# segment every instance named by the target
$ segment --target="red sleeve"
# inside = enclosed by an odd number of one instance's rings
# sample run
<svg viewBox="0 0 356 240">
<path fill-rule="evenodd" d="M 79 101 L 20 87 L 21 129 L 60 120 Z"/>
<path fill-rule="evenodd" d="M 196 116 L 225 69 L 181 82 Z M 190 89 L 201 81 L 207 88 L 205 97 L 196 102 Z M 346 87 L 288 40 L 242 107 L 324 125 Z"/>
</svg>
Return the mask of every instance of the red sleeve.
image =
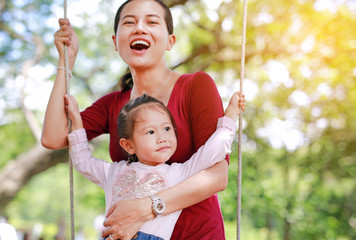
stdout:
<svg viewBox="0 0 356 240">
<path fill-rule="evenodd" d="M 193 134 L 194 144 L 195 150 L 196 150 L 205 143 L 210 136 L 216 130 L 217 119 L 223 116 L 223 110 L 221 98 L 219 94 L 216 86 L 214 82 L 211 77 L 207 74 L 203 72 L 198 72 L 195 76 L 194 80 L 192 81 L 188 96 L 189 96 L 189 112 L 191 127 Z"/>
<path fill-rule="evenodd" d="M 102 134 L 109 133 L 110 135 L 110 139 L 109 150 L 112 161 L 119 161 L 126 158 L 126 156 L 123 150 L 119 147 L 118 140 L 119 138 L 117 130 L 117 119 L 118 115 L 124 104 L 125 104 L 129 101 L 130 91 L 117 91 L 108 94 L 102 97 L 89 107 L 82 112 L 81 114 L 83 121 L 83 125 L 86 130 L 89 141 L 90 140 Z"/>
<path fill-rule="evenodd" d="M 199 72 L 195 74 L 194 80 L 189 90 L 189 102 L 190 120 L 193 137 L 195 151 L 206 142 L 216 129 L 217 120 L 224 115 L 222 101 L 218 91 L 215 83 L 211 77 L 207 74 L 203 72 Z"/>
<path fill-rule="evenodd" d="M 109 120 L 109 103 L 113 101 L 114 96 L 113 92 L 102 97 L 95 102 L 89 107 L 84 110 L 81 114 L 83 124 L 87 134 L 88 140 L 90 140 L 102 134 L 107 133 L 109 132 L 109 128 L 108 124 Z"/>
</svg>

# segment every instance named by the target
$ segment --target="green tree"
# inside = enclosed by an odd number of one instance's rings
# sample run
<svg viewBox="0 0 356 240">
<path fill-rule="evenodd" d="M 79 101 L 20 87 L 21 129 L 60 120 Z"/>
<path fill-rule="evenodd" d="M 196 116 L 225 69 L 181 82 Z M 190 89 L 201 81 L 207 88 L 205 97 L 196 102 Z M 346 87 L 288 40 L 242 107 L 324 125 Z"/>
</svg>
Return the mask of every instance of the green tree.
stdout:
<svg viewBox="0 0 356 240">
<path fill-rule="evenodd" d="M 249 103 L 244 116 L 242 206 L 242 238 L 250 239 L 356 239 L 355 187 L 356 163 L 355 136 L 356 100 L 356 52 L 355 7 L 353 1 L 322 1 L 250 0 L 248 7 L 245 92 Z M 62 218 L 69 219 L 63 205 L 63 193 L 67 194 L 66 162 L 68 158 L 66 149 L 54 151 L 44 149 L 39 143 L 44 107 L 48 98 L 42 97 L 43 107 L 35 107 L 35 93 L 49 92 L 54 78 L 57 54 L 53 44 L 53 35 L 57 27 L 57 18 L 62 16 L 62 1 L 25 0 L 21 1 L 0 1 L 0 120 L 2 157 L 0 161 L 0 213 L 11 214 L 13 221 L 17 227 L 27 226 L 31 228 L 39 222 L 45 225 L 45 234 L 49 238 L 57 233 Z M 172 1 L 167 1 L 172 8 L 176 24 L 177 44 L 167 56 L 170 67 L 181 73 L 203 70 L 208 72 L 215 79 L 224 100 L 238 89 L 241 38 L 242 4 L 238 0 L 220 1 Z M 114 1 L 101 1 L 95 10 L 90 10 L 88 1 L 86 11 L 75 13 L 78 1 L 69 2 L 68 12 L 70 20 L 81 19 L 75 26 L 80 42 L 80 52 L 78 56 L 71 85 L 71 91 L 77 98 L 81 106 L 85 107 L 104 94 L 117 88 L 117 80 L 127 69 L 113 50 L 111 37 L 114 12 Z M 76 174 L 76 208 L 77 228 L 93 235 L 89 220 L 104 210 L 103 192 Z M 231 156 L 229 184 L 228 189 L 219 194 L 225 220 L 233 222 L 236 218 L 236 149 Z M 107 140 L 105 136 L 94 142 L 97 157 L 108 159 Z"/>
</svg>

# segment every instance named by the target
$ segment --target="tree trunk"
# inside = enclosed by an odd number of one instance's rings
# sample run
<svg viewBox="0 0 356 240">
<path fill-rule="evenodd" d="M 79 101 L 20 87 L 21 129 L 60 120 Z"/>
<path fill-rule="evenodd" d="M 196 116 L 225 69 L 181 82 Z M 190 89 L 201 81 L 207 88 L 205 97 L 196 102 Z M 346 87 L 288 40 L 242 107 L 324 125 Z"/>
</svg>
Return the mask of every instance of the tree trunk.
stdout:
<svg viewBox="0 0 356 240">
<path fill-rule="evenodd" d="M 60 163 L 64 162 L 68 160 L 68 149 L 56 150 L 49 150 L 42 147 L 38 142 L 33 148 L 26 152 L 18 156 L 16 159 L 8 161 L 7 165 L 3 167 L 0 173 L 0 215 L 6 206 L 16 195 L 21 189 L 24 186 L 36 175 Z"/>
</svg>

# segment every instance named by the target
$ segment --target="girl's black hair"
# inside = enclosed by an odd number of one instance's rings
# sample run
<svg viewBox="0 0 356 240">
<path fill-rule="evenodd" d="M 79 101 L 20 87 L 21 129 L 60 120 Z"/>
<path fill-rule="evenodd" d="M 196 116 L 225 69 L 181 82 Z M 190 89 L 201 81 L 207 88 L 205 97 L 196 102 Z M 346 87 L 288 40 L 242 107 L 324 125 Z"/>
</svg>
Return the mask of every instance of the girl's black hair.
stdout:
<svg viewBox="0 0 356 240">
<path fill-rule="evenodd" d="M 159 0 L 153 0 L 156 2 L 164 9 L 165 15 L 165 20 L 167 28 L 167 30 L 169 34 L 173 34 L 174 25 L 173 24 L 173 18 L 170 10 L 166 4 L 163 1 Z M 131 89 L 133 85 L 133 82 L 131 73 L 127 73 L 121 77 L 119 85 L 123 91 Z M 116 35 L 117 30 L 119 22 L 121 17 L 121 13 L 123 9 L 129 2 L 133 1 L 135 0 L 126 0 L 118 9 L 115 17 L 114 26 L 114 34 Z"/>
<path fill-rule="evenodd" d="M 131 100 L 126 104 L 124 106 L 121 110 L 118 117 L 118 132 L 119 138 L 131 139 L 133 135 L 134 127 L 136 121 L 142 107 L 151 107 L 156 110 L 161 110 L 165 112 L 169 115 L 171 121 L 175 132 L 176 132 L 176 124 L 172 115 L 166 106 L 162 102 L 157 99 L 146 94 L 143 95 L 135 99 Z M 137 157 L 134 153 L 133 155 L 129 155 L 128 159 L 129 163 L 138 161 Z"/>
</svg>

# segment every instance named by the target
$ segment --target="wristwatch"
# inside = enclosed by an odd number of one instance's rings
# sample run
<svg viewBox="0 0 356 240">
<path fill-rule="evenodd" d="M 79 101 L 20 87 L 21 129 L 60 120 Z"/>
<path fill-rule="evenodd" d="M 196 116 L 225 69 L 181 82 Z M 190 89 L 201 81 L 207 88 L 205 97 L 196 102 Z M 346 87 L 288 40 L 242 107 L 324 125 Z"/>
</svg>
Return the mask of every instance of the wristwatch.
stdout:
<svg viewBox="0 0 356 240">
<path fill-rule="evenodd" d="M 152 202 L 152 211 L 156 216 L 156 217 L 163 214 L 165 211 L 165 207 L 166 209 L 165 203 L 162 199 L 155 195 L 150 195 L 149 197 L 151 198 Z"/>
</svg>

